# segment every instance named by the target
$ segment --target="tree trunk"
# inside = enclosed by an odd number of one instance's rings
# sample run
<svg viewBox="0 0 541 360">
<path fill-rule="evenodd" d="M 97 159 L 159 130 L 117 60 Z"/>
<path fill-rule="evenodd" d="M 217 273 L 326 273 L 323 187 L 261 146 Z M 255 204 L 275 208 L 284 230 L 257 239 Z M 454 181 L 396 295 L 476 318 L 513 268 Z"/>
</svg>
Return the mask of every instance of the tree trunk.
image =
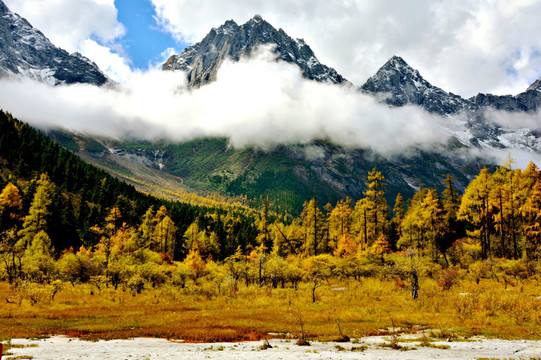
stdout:
<svg viewBox="0 0 541 360">
<path fill-rule="evenodd" d="M 318 285 L 318 281 L 316 280 L 314 280 L 314 282 L 312 290 L 312 302 L 315 303 L 316 301 L 316 299 L 315 292 Z"/>
<path fill-rule="evenodd" d="M 413 301 L 414 300 L 418 298 L 419 283 L 417 282 L 419 281 L 417 273 L 413 272 L 411 273 L 412 279 L 412 284 L 411 289 Z"/>
<path fill-rule="evenodd" d="M 499 193 L 499 205 L 500 225 L 500 237 L 501 255 L 502 257 L 506 257 L 506 250 L 504 234 L 503 225 L 504 225 L 503 210 L 503 200 L 502 191 L 500 188 Z"/>
</svg>

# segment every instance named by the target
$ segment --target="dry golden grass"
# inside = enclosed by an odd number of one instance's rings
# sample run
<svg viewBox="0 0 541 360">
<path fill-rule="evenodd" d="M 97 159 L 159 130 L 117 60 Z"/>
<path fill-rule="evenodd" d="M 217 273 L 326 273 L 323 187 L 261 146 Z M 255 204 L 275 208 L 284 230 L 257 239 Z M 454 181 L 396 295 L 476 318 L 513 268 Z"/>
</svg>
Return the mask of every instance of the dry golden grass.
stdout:
<svg viewBox="0 0 541 360">
<path fill-rule="evenodd" d="M 302 283 L 298 289 L 273 289 L 241 286 L 235 294 L 219 295 L 203 291 L 193 285 L 186 289 L 164 286 L 134 295 L 128 291 L 103 288 L 99 290 L 88 285 L 65 286 L 52 300 L 44 295 L 34 304 L 5 283 L 0 283 L 0 340 L 58 334 L 81 337 L 89 340 L 138 337 L 160 337 L 193 341 L 211 341 L 257 340 L 272 337 L 297 337 L 300 332 L 299 318 L 304 322 L 307 338 L 325 340 L 336 338 L 339 334 L 337 319 L 344 335 L 354 338 L 397 331 L 412 332 L 428 328 L 446 338 L 478 335 L 508 339 L 541 339 L 541 286 L 533 280 L 521 286 L 504 288 L 500 283 L 483 280 L 480 285 L 464 282 L 448 291 L 442 291 L 433 280 L 427 279 L 422 282 L 419 300 L 412 300 L 408 290 L 395 287 L 394 282 L 375 279 L 365 279 L 360 281 L 334 282 L 346 290 L 336 291 L 328 284 L 317 289 L 317 301 L 312 304 L 310 286 Z M 21 303 L 8 303 L 19 297 L 23 299 Z"/>
</svg>

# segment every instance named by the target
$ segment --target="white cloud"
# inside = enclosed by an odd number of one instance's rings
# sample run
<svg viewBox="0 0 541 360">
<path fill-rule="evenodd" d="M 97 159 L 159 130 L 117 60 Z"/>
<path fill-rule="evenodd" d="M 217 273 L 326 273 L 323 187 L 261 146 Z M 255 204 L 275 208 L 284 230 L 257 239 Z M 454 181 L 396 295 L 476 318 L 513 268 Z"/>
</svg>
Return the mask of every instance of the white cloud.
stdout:
<svg viewBox="0 0 541 360">
<path fill-rule="evenodd" d="M 133 73 L 125 57 L 120 56 L 118 53 L 112 52 L 110 48 L 99 44 L 95 41 L 89 39 L 81 43 L 80 48 L 80 52 L 94 61 L 105 74 L 115 81 L 121 84 L 128 83 L 133 74 Z"/>
<path fill-rule="evenodd" d="M 501 111 L 493 109 L 487 109 L 485 112 L 485 118 L 490 121 L 496 124 L 505 128 L 518 129 L 525 128 L 537 130 L 541 130 L 541 114 L 539 111 L 535 113 Z"/>
<path fill-rule="evenodd" d="M 241 25 L 255 14 L 259 14 L 276 27 L 282 27 L 291 36 L 304 38 L 322 62 L 335 68 L 351 81 L 360 85 L 393 55 L 399 55 L 416 68 L 432 83 L 447 90 L 466 96 L 472 96 L 478 92 L 515 93 L 522 91 L 531 83 L 541 76 L 541 38 L 539 34 L 539 15 L 541 11 L 541 0 L 486 0 L 465 2 L 458 0 L 408 0 L 404 1 L 384 0 L 299 0 L 294 2 L 283 0 L 270 1 L 254 0 L 191 1 L 186 0 L 152 0 L 162 25 L 178 38 L 192 42 L 201 40 L 212 27 L 217 27 L 232 18 Z"/>
<path fill-rule="evenodd" d="M 173 55 L 178 54 L 178 51 L 174 48 L 170 47 L 170 48 L 165 49 L 161 54 L 154 59 L 150 61 L 149 66 L 150 69 L 157 70 L 161 70 L 162 67 L 165 62 Z"/>
<path fill-rule="evenodd" d="M 229 138 L 232 145 L 238 147 L 253 145 L 265 147 L 276 144 L 305 143 L 317 138 L 326 138 L 343 145 L 369 147 L 383 154 L 394 154 L 414 145 L 429 145 L 445 141 L 447 137 L 441 127 L 443 119 L 429 114 L 415 107 L 407 107 L 391 109 L 350 88 L 320 83 L 304 79 L 296 66 L 273 60 L 270 50 L 266 49 L 253 59 L 244 59 L 237 63 L 226 62 L 219 72 L 217 81 L 195 90 L 187 90 L 184 73 L 153 71 L 133 75 L 127 83 L 127 89 L 120 90 L 99 88 L 87 85 L 49 87 L 29 80 L 0 82 L 0 107 L 8 110 L 22 120 L 38 126 L 59 126 L 79 131 L 118 137 L 128 134 L 146 139 L 164 138 L 174 140 L 185 140 L 200 136 L 224 136 Z"/>
</svg>

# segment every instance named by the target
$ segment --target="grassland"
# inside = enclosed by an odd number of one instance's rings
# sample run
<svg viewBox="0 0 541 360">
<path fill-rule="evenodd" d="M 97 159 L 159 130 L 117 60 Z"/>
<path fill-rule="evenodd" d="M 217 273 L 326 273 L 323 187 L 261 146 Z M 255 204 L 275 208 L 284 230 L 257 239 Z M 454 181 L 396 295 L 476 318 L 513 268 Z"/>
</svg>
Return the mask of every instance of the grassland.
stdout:
<svg viewBox="0 0 541 360">
<path fill-rule="evenodd" d="M 115 339 L 137 337 L 156 337 L 208 342 L 296 337 L 300 336 L 300 324 L 302 320 L 307 339 L 332 340 L 340 336 L 339 325 L 343 334 L 351 338 L 432 329 L 432 336 L 448 339 L 464 339 L 475 335 L 505 339 L 541 339 L 541 287 L 535 279 L 508 287 L 491 280 L 484 280 L 478 285 L 473 282 L 465 281 L 445 292 L 431 279 L 422 280 L 420 297 L 413 301 L 407 289 L 396 285 L 394 281 L 369 278 L 360 281 L 331 282 L 317 289 L 317 301 L 312 304 L 310 284 L 301 284 L 297 290 L 290 288 L 280 289 L 260 288 L 254 285 L 240 287 L 236 290 L 226 288 L 214 289 L 205 284 L 190 284 L 184 289 L 168 285 L 146 289 L 140 294 L 133 293 L 128 288 L 115 290 L 88 284 L 75 285 L 63 284 L 52 300 L 51 286 L 42 285 L 14 288 L 5 283 L 0 283 L 0 340 L 62 334 L 89 339 Z"/>
</svg>

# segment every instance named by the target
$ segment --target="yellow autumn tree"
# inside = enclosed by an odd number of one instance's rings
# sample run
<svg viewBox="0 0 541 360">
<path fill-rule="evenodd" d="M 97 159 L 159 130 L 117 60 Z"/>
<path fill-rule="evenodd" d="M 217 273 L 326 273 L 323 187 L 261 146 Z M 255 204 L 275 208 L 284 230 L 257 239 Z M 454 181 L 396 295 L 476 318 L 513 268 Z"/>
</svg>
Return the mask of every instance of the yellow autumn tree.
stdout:
<svg viewBox="0 0 541 360">
<path fill-rule="evenodd" d="M 46 174 L 41 174 L 40 178 L 37 182 L 37 187 L 30 208 L 28 215 L 24 219 L 23 227 L 19 233 L 20 238 L 19 245 L 23 248 L 27 248 L 37 234 L 41 231 L 47 231 L 47 221 L 51 214 L 50 209 L 53 200 L 53 196 L 55 189 L 55 185 L 51 182 Z"/>
<path fill-rule="evenodd" d="M 8 183 L 0 193 L 0 230 L 9 229 L 16 224 L 21 216 L 22 205 L 22 201 L 20 193 L 18 188 L 12 183 Z"/>
<path fill-rule="evenodd" d="M 352 216 L 353 210 L 351 205 L 352 201 L 349 197 L 344 200 L 338 201 L 335 207 L 330 211 L 327 222 L 328 222 L 330 245 L 331 249 L 336 249 L 338 245 L 340 239 L 346 235 L 350 235 L 351 231 Z"/>
<path fill-rule="evenodd" d="M 373 228 L 373 233 L 368 239 L 368 245 L 371 245 L 385 230 L 388 221 L 389 213 L 388 205 L 385 196 L 386 192 L 385 188 L 386 186 L 384 177 L 382 173 L 374 168 L 368 174 L 367 190 L 364 192 L 368 202 L 370 220 L 369 222 Z"/>
<path fill-rule="evenodd" d="M 324 216 L 317 203 L 317 198 L 313 197 L 309 202 L 305 202 L 301 214 L 301 219 L 304 232 L 304 253 L 308 255 L 318 255 L 327 252 L 328 248 L 328 233 Z"/>
<path fill-rule="evenodd" d="M 176 234 L 177 228 L 174 223 L 169 216 L 165 215 L 162 219 L 156 226 L 154 233 L 154 242 L 159 250 L 159 252 L 166 253 L 173 257 L 174 255 L 176 243 Z"/>
<path fill-rule="evenodd" d="M 359 250 L 366 250 L 368 247 L 369 239 L 373 238 L 374 230 L 371 220 L 370 211 L 371 207 L 367 198 L 363 198 L 356 202 L 354 210 L 352 214 L 352 223 L 351 228 L 354 235 L 355 242 L 359 245 Z"/>
<path fill-rule="evenodd" d="M 533 188 L 529 197 L 521 209 L 524 220 L 525 248 L 526 256 L 528 260 L 541 260 L 541 181 L 539 178 L 533 187 Z"/>
<path fill-rule="evenodd" d="M 467 230 L 467 234 L 478 241 L 481 246 L 481 255 L 483 259 L 488 258 L 491 254 L 490 225 L 489 200 L 489 195 L 491 183 L 491 178 L 488 168 L 483 168 L 477 177 L 470 182 L 463 195 L 457 216 L 459 220 L 465 220 L 470 224 L 471 228 Z"/>
</svg>

